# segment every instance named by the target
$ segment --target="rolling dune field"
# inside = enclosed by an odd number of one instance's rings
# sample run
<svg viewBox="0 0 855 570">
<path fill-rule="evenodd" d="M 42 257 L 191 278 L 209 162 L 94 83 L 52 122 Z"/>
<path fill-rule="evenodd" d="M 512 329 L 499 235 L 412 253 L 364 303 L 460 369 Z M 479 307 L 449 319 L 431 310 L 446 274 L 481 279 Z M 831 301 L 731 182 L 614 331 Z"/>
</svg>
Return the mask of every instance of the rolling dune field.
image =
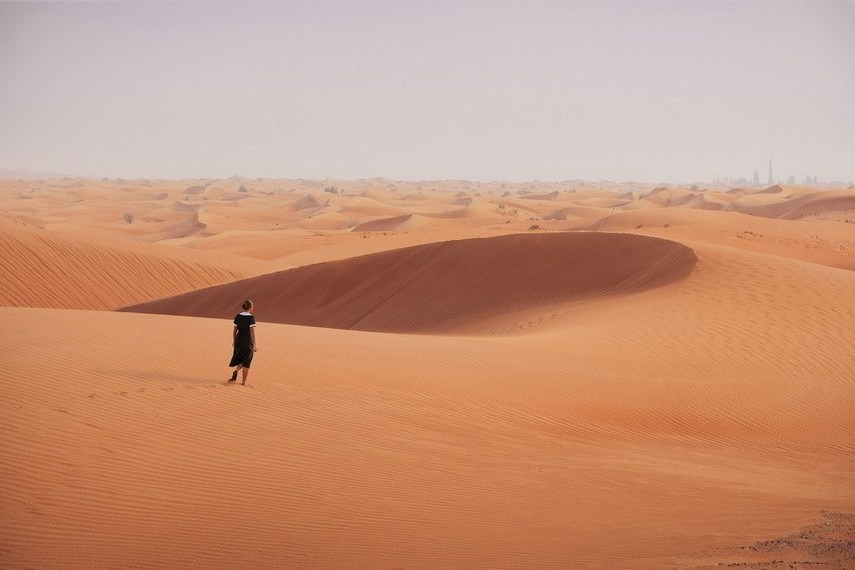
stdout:
<svg viewBox="0 0 855 570">
<path fill-rule="evenodd" d="M 573 181 L 553 183 L 258 180 L 237 177 L 226 180 L 0 180 L 0 317 L 7 382 L 0 415 L 0 567 L 7 568 L 802 568 L 855 568 L 855 189 L 777 186 L 766 189 L 697 188 Z M 246 297 L 256 302 L 258 348 L 247 386 L 227 384 L 233 317 Z"/>
</svg>

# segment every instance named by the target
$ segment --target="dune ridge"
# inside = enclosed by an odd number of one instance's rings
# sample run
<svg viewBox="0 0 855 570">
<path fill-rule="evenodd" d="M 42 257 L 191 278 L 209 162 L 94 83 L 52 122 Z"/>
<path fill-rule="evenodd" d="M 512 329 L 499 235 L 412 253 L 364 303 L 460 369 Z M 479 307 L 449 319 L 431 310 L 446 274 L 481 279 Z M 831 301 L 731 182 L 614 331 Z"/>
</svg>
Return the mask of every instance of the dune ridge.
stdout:
<svg viewBox="0 0 855 570">
<path fill-rule="evenodd" d="M 124 244 L 114 241 L 109 245 L 45 230 L 0 229 L 0 306 L 13 306 L 92 309 L 111 309 L 124 305 L 236 280 L 257 273 L 249 268 L 260 264 L 232 259 L 222 260 L 210 255 L 188 255 L 180 251 L 171 251 L 163 246 L 143 244 Z"/>
<path fill-rule="evenodd" d="M 827 215 L 852 215 L 855 219 L 855 194 L 849 191 L 837 191 L 815 192 L 777 200 L 769 203 L 750 203 L 734 202 L 734 209 L 751 215 L 788 220 L 797 220 L 808 216 Z"/>
<path fill-rule="evenodd" d="M 549 234 L 523 234 L 435 243 L 283 271 L 141 304 L 124 307 L 123 311 L 210 317 L 227 317 L 244 297 L 254 300 L 265 320 L 272 322 L 382 332 L 445 332 L 477 329 L 476 322 L 556 303 L 578 302 L 602 296 L 637 292 L 671 283 L 688 275 L 697 259 L 688 247 L 661 239 L 625 234 L 582 233 L 557 233 Z"/>
<path fill-rule="evenodd" d="M 356 225 L 352 230 L 353 232 L 372 231 L 391 231 L 399 229 L 413 218 L 413 214 L 406 214 L 402 215 L 374 220 Z"/>
</svg>

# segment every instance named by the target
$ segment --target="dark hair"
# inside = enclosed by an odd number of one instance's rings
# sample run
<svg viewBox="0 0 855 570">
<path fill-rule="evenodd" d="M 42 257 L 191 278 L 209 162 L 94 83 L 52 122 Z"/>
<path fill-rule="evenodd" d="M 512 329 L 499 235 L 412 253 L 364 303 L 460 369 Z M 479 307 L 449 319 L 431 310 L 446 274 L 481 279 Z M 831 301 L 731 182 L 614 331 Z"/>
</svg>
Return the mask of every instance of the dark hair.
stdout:
<svg viewBox="0 0 855 570">
<path fill-rule="evenodd" d="M 252 308 L 254 306 L 253 305 L 252 301 L 248 300 L 246 300 L 242 305 L 243 310 L 248 310 Z"/>
</svg>

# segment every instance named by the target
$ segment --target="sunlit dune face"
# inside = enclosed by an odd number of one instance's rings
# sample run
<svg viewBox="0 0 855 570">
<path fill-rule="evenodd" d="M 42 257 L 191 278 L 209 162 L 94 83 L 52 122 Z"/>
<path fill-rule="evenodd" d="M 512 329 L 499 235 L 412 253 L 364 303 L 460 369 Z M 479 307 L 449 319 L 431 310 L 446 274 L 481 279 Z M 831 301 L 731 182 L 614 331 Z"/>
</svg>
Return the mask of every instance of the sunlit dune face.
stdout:
<svg viewBox="0 0 855 570">
<path fill-rule="evenodd" d="M 728 565 L 767 567 L 782 559 L 845 569 L 853 513 L 850 404 L 855 280 L 852 190 L 783 186 L 781 192 L 585 183 L 331 182 L 237 180 L 92 182 L 80 180 L 0 183 L 0 306 L 5 364 L 21 376 L 6 383 L 1 421 L 14 437 L 0 438 L 1 566 L 74 568 L 190 565 L 217 569 L 258 564 L 283 567 L 400 567 L 677 568 Z M 235 309 L 248 299 L 264 308 L 263 351 L 256 354 L 247 386 L 228 381 Z"/>
</svg>

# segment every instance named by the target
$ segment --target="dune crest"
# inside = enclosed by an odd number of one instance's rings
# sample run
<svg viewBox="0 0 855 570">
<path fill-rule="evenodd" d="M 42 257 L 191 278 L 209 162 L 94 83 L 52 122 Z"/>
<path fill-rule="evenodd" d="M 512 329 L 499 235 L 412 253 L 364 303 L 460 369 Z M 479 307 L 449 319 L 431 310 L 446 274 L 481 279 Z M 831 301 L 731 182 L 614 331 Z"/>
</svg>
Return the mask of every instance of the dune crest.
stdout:
<svg viewBox="0 0 855 570">
<path fill-rule="evenodd" d="M 352 229 L 353 232 L 372 231 L 393 231 L 402 227 L 414 217 L 411 213 L 387 218 L 374 220 L 362 223 L 356 226 Z"/>
<path fill-rule="evenodd" d="M 91 309 L 110 309 L 123 305 L 235 280 L 247 276 L 246 272 L 184 259 L 180 252 L 174 255 L 159 245 L 144 248 L 132 243 L 125 248 L 118 244 L 104 245 L 44 230 L 1 229 L 0 237 L 0 306 Z"/>
<path fill-rule="evenodd" d="M 810 216 L 820 216 L 847 215 L 855 212 L 855 194 L 848 190 L 815 192 L 776 200 L 777 194 L 768 192 L 771 188 L 761 195 L 765 198 L 770 198 L 775 201 L 762 203 L 752 203 L 738 202 L 734 204 L 734 209 L 750 215 L 787 220 L 796 220 Z"/>
<path fill-rule="evenodd" d="M 477 330 L 477 322 L 551 304 L 576 302 L 608 295 L 635 293 L 670 283 L 689 275 L 697 259 L 691 249 L 675 242 L 629 234 L 557 233 L 549 234 L 523 234 L 433 243 L 274 273 L 151 302 L 125 307 L 123 311 L 222 318 L 229 317 L 243 298 L 252 298 L 259 308 L 259 318 L 269 322 L 382 332 L 433 333 Z"/>
</svg>

